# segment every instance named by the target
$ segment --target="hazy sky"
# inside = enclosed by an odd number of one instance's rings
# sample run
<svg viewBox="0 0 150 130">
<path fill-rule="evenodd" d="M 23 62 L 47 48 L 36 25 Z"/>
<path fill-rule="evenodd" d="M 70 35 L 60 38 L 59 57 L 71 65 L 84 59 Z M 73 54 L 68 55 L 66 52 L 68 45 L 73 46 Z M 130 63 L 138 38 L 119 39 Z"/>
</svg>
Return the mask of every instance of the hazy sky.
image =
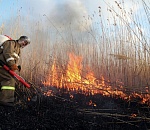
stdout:
<svg viewBox="0 0 150 130">
<path fill-rule="evenodd" d="M 109 20 L 110 25 L 115 23 L 114 22 L 114 18 L 113 17 L 118 13 L 119 15 L 123 14 L 120 9 L 125 10 L 124 14 L 126 14 L 126 17 L 124 17 L 128 22 L 132 21 L 131 17 L 130 19 L 131 13 L 136 16 L 139 15 L 138 21 L 142 26 L 143 30 L 147 29 L 148 20 L 144 10 L 143 5 L 144 3 L 150 7 L 150 1 L 148 0 L 0 0 L 0 26 L 5 23 L 5 28 L 9 27 L 10 22 L 14 23 L 21 17 L 22 22 L 26 23 L 25 24 L 24 26 L 28 26 L 28 24 L 27 19 L 45 22 L 44 24 L 49 23 L 53 24 L 57 27 L 65 28 L 66 26 L 70 26 L 70 24 L 74 25 L 72 29 L 74 30 L 81 29 L 79 30 L 84 31 L 90 26 L 95 26 L 94 24 L 99 21 L 99 16 L 103 17 L 104 22 L 105 21 Z M 150 12 L 150 8 L 146 8 L 149 12 Z"/>
</svg>

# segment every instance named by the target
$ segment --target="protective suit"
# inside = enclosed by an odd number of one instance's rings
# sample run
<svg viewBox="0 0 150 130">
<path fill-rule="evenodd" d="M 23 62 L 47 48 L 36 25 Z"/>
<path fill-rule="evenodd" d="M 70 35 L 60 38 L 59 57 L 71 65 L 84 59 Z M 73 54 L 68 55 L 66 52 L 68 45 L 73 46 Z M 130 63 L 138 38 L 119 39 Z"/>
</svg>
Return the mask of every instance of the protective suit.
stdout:
<svg viewBox="0 0 150 130">
<path fill-rule="evenodd" d="M 0 49 L 0 60 L 2 60 L 7 66 L 11 68 L 14 65 L 16 65 L 20 56 L 20 50 L 21 46 L 20 45 L 17 41 L 18 40 L 9 40 L 5 41 L 2 45 Z M 0 91 L 0 102 L 9 103 L 13 103 L 14 101 L 15 82 L 15 79 L 5 70 L 0 66 L 0 88 L 1 86 Z"/>
<path fill-rule="evenodd" d="M 18 59 L 20 58 L 21 48 L 23 48 L 29 44 L 30 44 L 30 39 L 26 36 L 22 36 L 17 40 L 9 40 L 3 41 L 6 39 L 4 38 L 3 40 L 3 36 L 1 36 L 3 43 L 2 41 L 2 46 L 0 43 L 0 60 L 6 64 L 12 71 L 19 70 L 18 66 L 17 65 Z M 15 83 L 15 79 L 5 70 L 0 66 L 0 105 L 13 106 L 14 100 Z M 10 39 L 9 37 L 5 35 L 6 37 Z"/>
</svg>

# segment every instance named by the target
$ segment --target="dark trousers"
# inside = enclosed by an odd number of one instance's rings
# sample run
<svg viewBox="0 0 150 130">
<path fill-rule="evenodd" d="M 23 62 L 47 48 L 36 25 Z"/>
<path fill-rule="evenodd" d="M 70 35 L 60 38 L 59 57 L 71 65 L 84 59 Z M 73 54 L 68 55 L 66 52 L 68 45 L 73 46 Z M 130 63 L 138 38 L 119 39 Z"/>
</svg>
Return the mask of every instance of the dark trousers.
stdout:
<svg viewBox="0 0 150 130">
<path fill-rule="evenodd" d="M 1 85 L 0 94 L 0 101 L 5 102 L 14 102 L 14 93 L 15 89 L 14 91 L 15 87 L 15 79 L 5 70 L 1 67 L 0 68 L 0 87 Z"/>
</svg>

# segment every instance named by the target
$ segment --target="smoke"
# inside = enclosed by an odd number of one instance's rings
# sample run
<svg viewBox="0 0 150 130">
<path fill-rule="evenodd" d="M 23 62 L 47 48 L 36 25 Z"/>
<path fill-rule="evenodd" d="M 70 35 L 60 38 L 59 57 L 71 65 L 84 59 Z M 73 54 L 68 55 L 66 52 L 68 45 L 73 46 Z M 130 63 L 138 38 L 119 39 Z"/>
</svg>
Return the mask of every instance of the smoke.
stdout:
<svg viewBox="0 0 150 130">
<path fill-rule="evenodd" d="M 52 9 L 48 15 L 50 21 L 54 23 L 55 26 L 60 27 L 61 27 L 61 29 L 67 28 L 69 27 L 74 29 L 75 30 L 83 31 L 87 30 L 89 26 L 90 26 L 92 22 L 88 19 L 88 14 L 87 10 L 81 2 L 80 0 L 73 1 L 71 0 L 62 0 L 62 1 L 58 3 L 59 2 L 56 2 L 54 7 Z"/>
<path fill-rule="evenodd" d="M 137 12 L 142 4 L 137 3 L 142 0 L 134 1 L 135 2 L 129 0 L 120 2 L 120 0 L 114 0 L 110 1 L 106 0 L 101 1 L 97 0 L 93 1 L 89 0 L 38 0 L 21 0 L 23 1 L 14 0 L 14 4 L 13 5 L 11 4 L 12 11 L 13 10 L 15 10 L 12 16 L 11 12 L 7 18 L 7 23 L 6 21 L 5 24 L 5 31 L 8 35 L 10 28 L 14 28 L 11 32 L 18 32 L 14 35 L 18 35 L 21 33 L 20 32 L 29 34 L 32 30 L 36 30 L 45 31 L 46 34 L 49 30 L 52 32 L 56 31 L 57 33 L 58 29 L 60 33 L 66 33 L 66 32 L 70 34 L 72 33 L 77 34 L 80 36 L 85 37 L 91 34 L 95 37 L 95 34 L 99 33 L 101 29 L 101 27 L 99 15 L 102 14 L 102 22 L 107 24 L 109 19 L 109 23 L 108 26 L 114 25 L 114 21 L 119 23 L 116 24 L 121 24 L 120 19 L 112 10 L 112 9 L 120 15 L 126 20 L 129 22 L 132 22 L 128 14 L 132 9 L 132 13 L 133 13 Z M 4 15 L 0 16 L 4 19 Z M 126 13 L 122 11 L 125 9 Z M 123 15 L 121 14 L 125 14 L 125 18 Z M 9 11 L 6 12 L 10 12 L 10 10 Z M 9 17 L 10 20 L 8 20 Z M 86 34 L 86 36 L 83 35 Z M 147 1 L 149 0 L 144 0 Z M 121 7 L 122 9 L 119 8 Z M 100 9 L 100 14 L 99 12 Z M 20 31 L 18 30 L 21 29 Z"/>
<path fill-rule="evenodd" d="M 70 27 L 76 30 L 84 31 L 89 27 L 90 27 L 92 23 L 89 19 L 88 21 L 88 11 L 86 7 L 85 6 L 85 2 L 81 0 L 54 0 L 37 0 L 39 1 L 35 0 L 30 1 L 28 0 L 22 0 L 20 3 L 25 6 L 22 7 L 22 11 L 29 14 L 30 19 L 34 19 L 38 20 L 42 18 L 43 19 L 48 22 L 45 24 L 48 25 L 51 23 L 52 23 L 57 27 L 61 27 L 61 29 L 64 29 Z M 45 16 L 46 14 L 47 18 L 43 17 L 44 14 Z"/>
</svg>

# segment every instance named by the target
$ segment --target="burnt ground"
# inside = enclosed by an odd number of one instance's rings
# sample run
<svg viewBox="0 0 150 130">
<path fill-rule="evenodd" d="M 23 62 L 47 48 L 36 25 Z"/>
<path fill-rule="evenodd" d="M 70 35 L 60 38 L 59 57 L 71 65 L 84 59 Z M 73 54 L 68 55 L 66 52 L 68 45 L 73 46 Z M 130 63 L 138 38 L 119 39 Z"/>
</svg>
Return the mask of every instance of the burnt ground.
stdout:
<svg viewBox="0 0 150 130">
<path fill-rule="evenodd" d="M 18 130 L 25 129 L 30 130 L 28 129 L 37 130 L 48 130 L 46 129 L 53 130 L 136 130 L 146 130 L 150 129 L 149 107 L 146 105 L 142 105 L 138 103 L 139 98 L 132 101 L 128 102 L 118 98 L 106 97 L 99 95 L 90 95 L 86 96 L 82 94 L 78 93 L 73 95 L 73 98 L 70 98 L 70 94 L 66 93 L 62 93 L 64 94 L 60 94 L 53 96 L 42 96 L 38 102 L 30 102 L 27 106 L 18 104 L 13 108 L 0 106 L 0 130 Z"/>
</svg>

